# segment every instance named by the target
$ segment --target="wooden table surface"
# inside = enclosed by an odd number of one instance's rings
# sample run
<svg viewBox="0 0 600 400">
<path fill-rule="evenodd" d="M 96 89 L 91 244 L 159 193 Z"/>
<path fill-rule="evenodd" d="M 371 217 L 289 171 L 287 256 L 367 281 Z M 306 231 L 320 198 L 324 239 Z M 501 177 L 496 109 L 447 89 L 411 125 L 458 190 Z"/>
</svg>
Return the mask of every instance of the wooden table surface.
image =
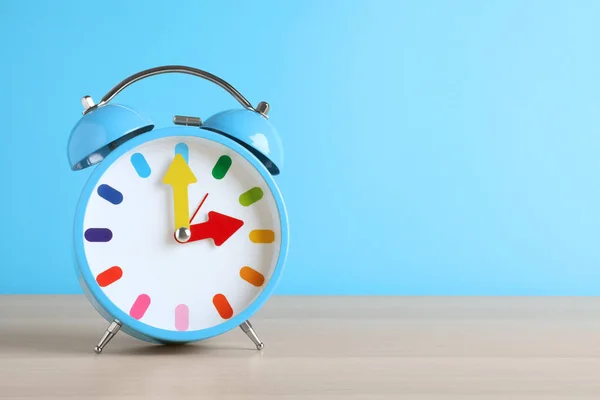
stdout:
<svg viewBox="0 0 600 400">
<path fill-rule="evenodd" d="M 272 297 L 251 322 L 266 348 L 259 352 L 239 328 L 203 342 L 173 347 L 148 344 L 119 333 L 99 356 L 92 350 L 107 325 L 82 295 L 66 296 L 0 296 L 0 398 L 89 399 L 340 399 L 348 400 L 359 399 L 478 399 L 600 399 L 600 298 L 513 298 L 323 297 Z"/>
</svg>

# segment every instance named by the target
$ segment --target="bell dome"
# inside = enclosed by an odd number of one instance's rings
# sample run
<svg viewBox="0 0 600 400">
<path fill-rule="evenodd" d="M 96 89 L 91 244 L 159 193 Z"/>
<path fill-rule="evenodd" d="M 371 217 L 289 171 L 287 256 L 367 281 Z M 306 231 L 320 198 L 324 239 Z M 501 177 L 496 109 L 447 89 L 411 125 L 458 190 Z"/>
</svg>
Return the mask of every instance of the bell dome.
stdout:
<svg viewBox="0 0 600 400">
<path fill-rule="evenodd" d="M 70 168 L 75 171 L 84 169 L 98 163 L 121 144 L 137 135 L 150 131 L 154 128 L 153 124 L 134 110 L 125 106 L 117 104 L 108 104 L 89 108 L 73 128 L 68 141 L 67 153 Z"/>
<path fill-rule="evenodd" d="M 254 154 L 266 167 L 272 175 L 278 175 L 283 165 L 283 149 L 280 137 L 272 123 L 262 114 L 253 110 L 243 109 L 233 109 L 220 112 L 210 117 L 202 124 L 201 128 L 213 131 L 221 134 L 234 140 L 242 145 Z"/>
</svg>

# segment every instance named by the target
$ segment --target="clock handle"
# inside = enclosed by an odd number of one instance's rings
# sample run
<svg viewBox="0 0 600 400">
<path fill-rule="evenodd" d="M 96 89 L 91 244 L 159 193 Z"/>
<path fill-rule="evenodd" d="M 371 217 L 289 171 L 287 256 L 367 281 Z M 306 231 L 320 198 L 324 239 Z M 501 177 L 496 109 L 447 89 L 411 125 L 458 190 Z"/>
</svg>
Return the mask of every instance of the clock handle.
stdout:
<svg viewBox="0 0 600 400">
<path fill-rule="evenodd" d="M 128 86 L 138 81 L 148 77 L 165 73 L 182 73 L 197 76 L 208 80 L 218 85 L 229 93 L 245 108 L 249 110 L 254 111 L 266 116 L 268 112 L 268 104 L 264 102 L 259 103 L 255 109 L 246 98 L 231 85 L 222 79 L 208 72 L 192 67 L 177 65 L 167 65 L 144 70 L 130 76 L 122 81 L 110 90 L 101 100 L 97 106 L 101 106 L 109 102 L 120 92 Z"/>
</svg>

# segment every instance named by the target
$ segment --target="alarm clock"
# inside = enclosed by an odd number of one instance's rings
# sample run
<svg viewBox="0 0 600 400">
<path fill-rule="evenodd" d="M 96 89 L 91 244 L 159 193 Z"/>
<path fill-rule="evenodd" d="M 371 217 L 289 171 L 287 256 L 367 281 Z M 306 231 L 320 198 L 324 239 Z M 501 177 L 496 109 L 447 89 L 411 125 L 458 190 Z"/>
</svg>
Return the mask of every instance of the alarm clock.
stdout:
<svg viewBox="0 0 600 400">
<path fill-rule="evenodd" d="M 222 334 L 238 326 L 249 336 L 259 350 L 264 348 L 249 320 L 271 295 L 283 271 L 289 242 L 288 219 L 283 199 L 274 177 L 280 174 L 283 158 L 281 141 L 268 116 L 269 103 L 261 102 L 255 107 L 227 82 L 209 72 L 186 66 L 163 66 L 142 71 L 125 79 L 108 92 L 96 105 L 89 95 L 82 98 L 83 114 L 70 133 L 67 152 L 70 170 L 77 171 L 94 168 L 84 186 L 75 210 L 73 240 L 76 273 L 83 291 L 92 305 L 110 324 L 93 350 L 100 354 L 117 332 L 122 331 L 140 340 L 161 344 L 194 342 Z M 217 113 L 204 121 L 197 117 L 175 115 L 172 126 L 158 127 L 131 107 L 110 102 L 121 91 L 136 81 L 162 73 L 180 73 L 193 75 L 215 83 L 232 95 L 243 107 Z"/>
</svg>

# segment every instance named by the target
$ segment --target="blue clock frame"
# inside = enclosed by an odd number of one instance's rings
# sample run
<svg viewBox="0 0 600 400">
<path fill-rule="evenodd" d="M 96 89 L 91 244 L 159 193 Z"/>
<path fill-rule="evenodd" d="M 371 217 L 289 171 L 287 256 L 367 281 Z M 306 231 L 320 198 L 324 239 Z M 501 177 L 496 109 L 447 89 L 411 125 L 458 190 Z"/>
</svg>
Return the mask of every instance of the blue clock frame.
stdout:
<svg viewBox="0 0 600 400">
<path fill-rule="evenodd" d="M 196 341 L 219 335 L 236 327 L 253 316 L 269 297 L 276 286 L 283 271 L 288 251 L 289 235 L 287 211 L 280 191 L 271 174 L 258 158 L 245 148 L 231 139 L 207 130 L 190 127 L 165 127 L 139 136 L 127 142 L 111 153 L 100 163 L 92 173 L 84 187 L 76 210 L 74 226 L 74 242 L 77 272 L 82 278 L 86 295 L 91 295 L 94 304 L 98 311 L 110 321 L 117 319 L 122 323 L 121 330 L 133 336 L 147 341 L 163 343 L 178 343 Z M 181 332 L 172 331 L 156 328 L 145 324 L 135 319 L 114 305 L 97 283 L 95 277 L 91 272 L 84 250 L 84 234 L 83 225 L 86 207 L 90 198 L 94 193 L 94 189 L 104 174 L 119 157 L 136 147 L 152 140 L 172 136 L 193 136 L 208 139 L 226 146 L 238 153 L 251 163 L 261 175 L 273 194 L 280 217 L 281 236 L 279 257 L 271 278 L 261 293 L 253 303 L 242 312 L 228 320 L 214 327 L 201 330 Z"/>
<path fill-rule="evenodd" d="M 274 179 L 280 172 L 283 164 L 283 150 L 279 136 L 268 117 L 269 103 L 261 102 L 255 107 L 234 88 L 222 79 L 205 71 L 186 66 L 172 65 L 148 69 L 130 76 L 111 89 L 96 105 L 88 95 L 81 98 L 84 109 L 83 115 L 72 130 L 67 144 L 67 156 L 71 170 L 78 171 L 94 166 L 94 170 L 82 190 L 74 215 L 74 257 L 76 273 L 82 288 L 91 303 L 100 314 L 111 323 L 95 349 L 98 354 L 119 330 L 139 339 L 160 344 L 194 342 L 219 335 L 238 326 L 250 337 L 259 350 L 263 348 L 249 320 L 268 299 L 277 285 L 282 274 L 287 257 L 289 242 L 289 225 L 287 211 L 280 191 Z M 132 149 L 154 140 L 172 136 L 204 138 L 222 144 L 246 159 L 261 175 L 274 197 L 280 219 L 280 239 L 279 258 L 269 281 L 255 300 L 243 311 L 213 327 L 195 331 L 174 331 L 153 327 L 134 318 L 116 306 L 101 289 L 91 271 L 85 254 L 83 225 L 86 208 L 95 188 L 105 173 L 115 161 Z M 138 80 L 164 73 L 182 73 L 194 75 L 208 80 L 222 87 L 241 104 L 243 108 L 223 111 L 212 116 L 203 123 L 196 117 L 174 117 L 174 124 L 188 126 L 176 126 L 154 129 L 154 124 L 131 108 L 122 105 L 109 103 L 118 93 Z"/>
</svg>

